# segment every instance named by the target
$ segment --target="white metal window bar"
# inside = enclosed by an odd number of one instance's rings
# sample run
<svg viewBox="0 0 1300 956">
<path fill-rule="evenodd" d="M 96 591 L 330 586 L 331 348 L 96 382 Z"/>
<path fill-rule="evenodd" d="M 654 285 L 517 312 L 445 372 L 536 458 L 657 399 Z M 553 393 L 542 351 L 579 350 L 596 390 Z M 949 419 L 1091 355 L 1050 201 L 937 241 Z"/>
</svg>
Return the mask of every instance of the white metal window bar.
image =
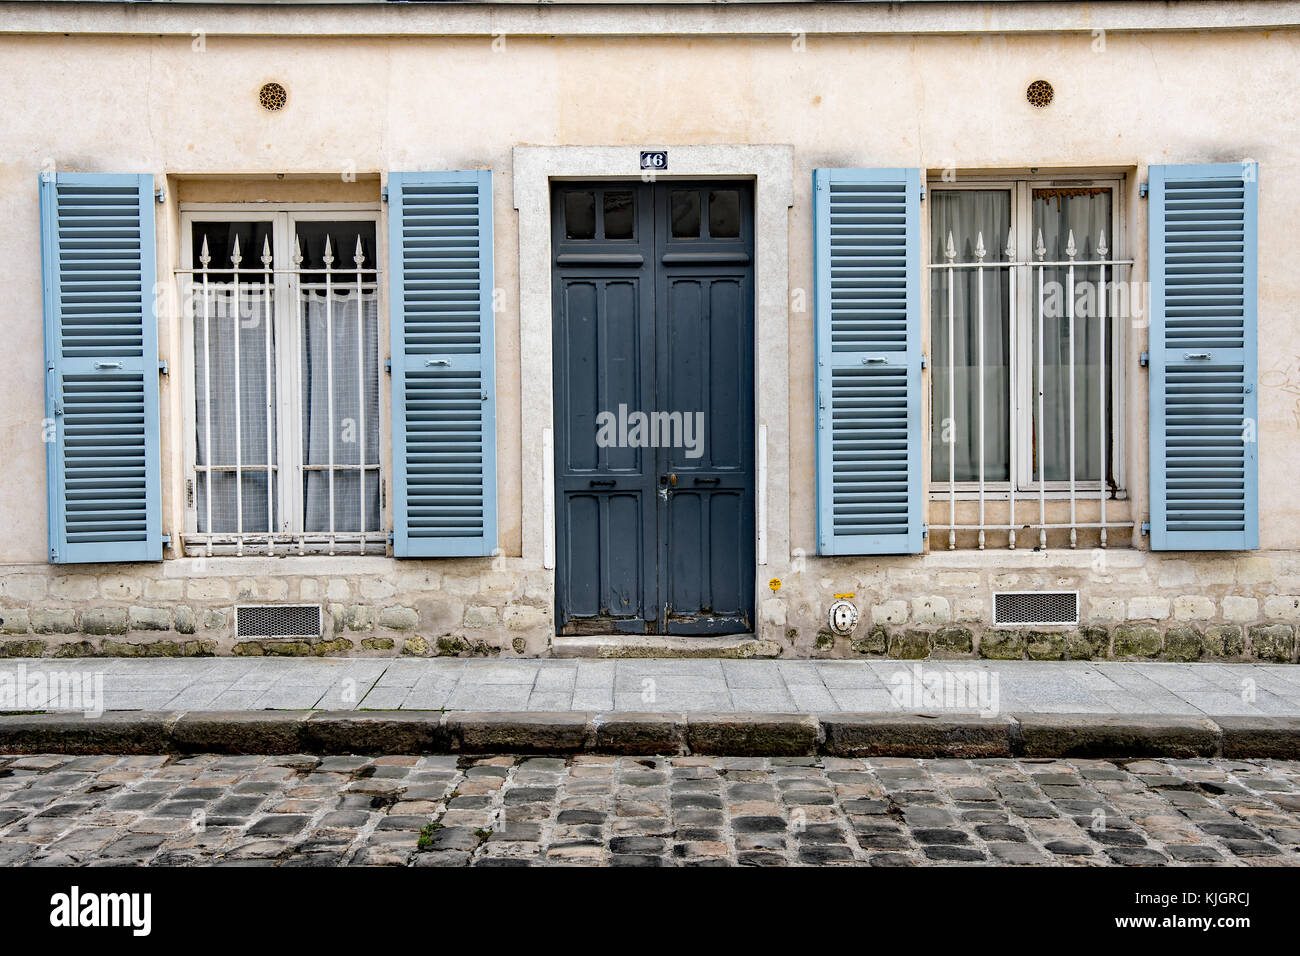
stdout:
<svg viewBox="0 0 1300 956">
<path fill-rule="evenodd" d="M 193 455 L 187 497 L 192 513 L 184 538 L 188 554 L 384 553 L 387 537 L 382 528 L 382 474 L 379 458 L 379 269 L 368 263 L 359 230 L 350 265 L 339 262 L 327 233 L 320 258 L 323 268 L 305 268 L 301 240 L 294 222 L 284 215 L 273 218 L 276 250 L 280 249 L 289 228 L 293 231 L 292 267 L 277 269 L 270 234 L 263 240 L 259 267 L 248 268 L 236 234 L 226 263 L 215 263 L 204 235 L 196 267 L 176 270 L 193 335 L 195 417 L 200 423 L 203 454 Z M 233 337 L 233 387 L 225 398 L 233 407 L 233 465 L 214 462 L 213 428 L 213 336 L 222 322 Z M 239 366 L 245 351 L 241 340 L 254 326 L 261 326 L 266 424 L 264 456 L 251 455 L 244 442 L 249 384 L 259 384 Z M 337 454 L 336 392 L 344 383 L 335 379 L 337 338 L 355 339 L 355 392 L 355 456 Z M 324 461 L 315 461 L 308 422 L 320 412 L 304 385 L 313 357 L 306 354 L 313 313 L 324 318 L 324 375 L 325 437 Z M 244 474 L 264 473 L 266 518 L 256 527 L 246 526 Z M 233 530 L 217 530 L 232 517 L 214 514 L 214 475 L 234 476 Z M 306 489 L 322 480 L 327 501 L 323 517 L 313 521 L 305 512 Z M 357 491 L 355 503 L 344 503 L 338 480 L 354 473 Z M 338 527 L 343 507 L 355 507 L 355 529 Z M 220 223 L 264 221 L 268 216 L 214 216 Z"/>
<path fill-rule="evenodd" d="M 1041 228 L 1035 238 L 1032 259 L 1018 259 L 1014 224 L 1006 235 L 1006 261 L 985 261 L 988 254 L 982 231 L 978 232 L 973 261 L 958 262 L 951 232 L 946 238 L 943 262 L 928 265 L 942 280 L 942 290 L 937 292 L 947 329 L 947 440 L 954 443 L 956 428 L 955 321 L 957 313 L 954 291 L 958 274 L 975 271 L 977 409 L 977 475 L 974 483 L 957 480 L 955 451 L 949 448 L 947 486 L 935 489 L 947 499 L 948 522 L 930 524 L 934 531 L 947 531 L 946 548 L 956 549 L 958 532 L 975 532 L 978 549 L 985 549 L 987 531 L 1005 531 L 1008 549 L 1016 549 L 1018 530 L 1037 530 L 1038 548 L 1048 547 L 1048 531 L 1067 531 L 1069 547 L 1077 547 L 1079 530 L 1095 529 L 1102 548 L 1106 547 L 1108 528 L 1131 528 L 1131 522 L 1107 520 L 1107 501 L 1112 493 L 1106 477 L 1112 439 L 1109 426 L 1107 349 L 1114 351 L 1117 340 L 1116 286 L 1123 282 L 1120 273 L 1133 265 L 1132 259 L 1111 258 L 1104 230 L 1097 238 L 1095 259 L 1080 258 L 1072 229 L 1069 233 L 1065 260 L 1047 260 Z M 986 481 L 985 438 L 985 281 L 1005 282 L 1009 315 L 1010 394 L 1008 419 L 1009 482 Z M 1098 349 L 1098 474 L 1095 480 L 1080 481 L 1076 468 L 1076 331 L 1089 317 L 1075 318 L 1076 281 L 1087 281 L 1091 275 L 1096 277 Z M 1068 474 L 1066 482 L 1046 480 L 1045 446 L 1048 421 L 1044 413 L 1045 375 L 1044 334 L 1046 321 L 1062 321 L 1068 334 Z M 1017 289 L 1034 294 L 1031 333 L 1035 345 L 1030 360 L 1036 373 L 1029 398 L 1036 408 L 1037 435 L 1032 437 L 1029 461 L 1034 473 L 1025 476 L 1018 468 L 1018 431 L 1022 430 L 1025 409 L 1016 392 L 1024 386 L 1018 347 Z M 1049 269 L 1065 269 L 1065 315 L 1045 317 L 1044 281 Z M 974 524 L 958 522 L 958 498 L 965 498 L 973 489 L 979 516 Z M 1097 500 L 1098 520 L 1080 520 L 1077 506 L 1085 494 Z M 1063 498 L 1068 502 L 1068 521 L 1049 521 L 1049 502 Z M 995 498 L 1006 502 L 1006 523 L 988 520 L 987 503 Z M 1037 512 L 1017 519 L 1017 498 Z"/>
</svg>

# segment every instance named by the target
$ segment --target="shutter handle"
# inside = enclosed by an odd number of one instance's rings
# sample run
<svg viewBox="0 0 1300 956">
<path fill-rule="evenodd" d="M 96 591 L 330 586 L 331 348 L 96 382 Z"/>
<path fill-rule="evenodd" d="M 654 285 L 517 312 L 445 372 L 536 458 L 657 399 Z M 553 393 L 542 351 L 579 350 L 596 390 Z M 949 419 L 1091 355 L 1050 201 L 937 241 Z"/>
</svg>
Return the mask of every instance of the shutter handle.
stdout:
<svg viewBox="0 0 1300 956">
<path fill-rule="evenodd" d="M 1211 359 L 1211 353 L 1207 352 L 1188 352 L 1184 354 L 1184 360 L 1207 360 Z"/>
<path fill-rule="evenodd" d="M 446 359 L 430 359 L 426 361 L 426 367 L 443 366 L 450 366 L 450 360 Z"/>
<path fill-rule="evenodd" d="M 124 367 L 122 362 L 118 362 L 96 361 L 94 367 L 98 370 L 104 370 L 115 369 L 120 370 Z"/>
<path fill-rule="evenodd" d="M 888 361 L 886 357 L 880 356 L 869 356 L 862 359 L 862 364 L 884 364 Z"/>
</svg>

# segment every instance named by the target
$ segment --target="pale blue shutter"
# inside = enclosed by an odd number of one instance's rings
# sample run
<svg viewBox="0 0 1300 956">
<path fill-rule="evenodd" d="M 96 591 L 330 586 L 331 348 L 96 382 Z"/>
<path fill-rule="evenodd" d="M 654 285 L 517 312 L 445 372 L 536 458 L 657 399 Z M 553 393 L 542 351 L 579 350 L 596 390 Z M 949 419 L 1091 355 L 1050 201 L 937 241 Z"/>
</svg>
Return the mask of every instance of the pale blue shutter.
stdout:
<svg viewBox="0 0 1300 956">
<path fill-rule="evenodd" d="M 1152 548 L 1164 550 L 1242 550 L 1258 548 L 1257 346 L 1257 167 L 1253 162 L 1221 165 L 1152 166 L 1149 177 L 1151 316 L 1149 352 L 1151 533 Z"/>
<path fill-rule="evenodd" d="M 919 169 L 819 169 L 814 171 L 817 394 L 817 483 L 818 551 L 823 554 L 919 553 L 922 549 L 923 526 L 921 425 L 920 176 Z"/>
<path fill-rule="evenodd" d="M 155 249 L 153 178 L 148 175 L 44 174 L 40 181 L 47 418 L 53 425 L 52 441 L 47 442 L 49 560 L 60 563 L 161 560 L 162 554 L 157 323 L 154 307 Z"/>
<path fill-rule="evenodd" d="M 454 172 L 391 173 L 389 177 L 389 234 L 393 431 L 394 553 L 399 557 L 491 556 L 497 544 L 491 171 Z"/>
</svg>

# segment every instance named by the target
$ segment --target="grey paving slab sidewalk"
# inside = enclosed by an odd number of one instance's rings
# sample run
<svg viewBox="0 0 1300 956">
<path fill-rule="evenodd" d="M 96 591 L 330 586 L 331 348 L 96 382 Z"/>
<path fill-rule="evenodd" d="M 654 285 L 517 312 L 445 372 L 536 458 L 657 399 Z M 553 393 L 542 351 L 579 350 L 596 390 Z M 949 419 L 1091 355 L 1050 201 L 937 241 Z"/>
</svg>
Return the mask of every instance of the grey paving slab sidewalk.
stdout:
<svg viewBox="0 0 1300 956">
<path fill-rule="evenodd" d="M 960 660 L 938 661 L 748 661 L 701 659 L 564 660 L 203 658 L 146 660 L 91 658 L 70 660 L 10 659 L 0 662 L 0 676 L 6 672 L 102 674 L 105 710 L 213 710 L 220 711 L 337 709 L 544 712 L 574 711 L 832 713 L 909 711 L 960 714 L 977 713 L 982 707 L 949 697 L 899 705 L 896 690 L 977 681 L 998 712 L 1213 716 L 1300 716 L 1300 666 L 1247 663 L 1052 662 Z"/>
</svg>

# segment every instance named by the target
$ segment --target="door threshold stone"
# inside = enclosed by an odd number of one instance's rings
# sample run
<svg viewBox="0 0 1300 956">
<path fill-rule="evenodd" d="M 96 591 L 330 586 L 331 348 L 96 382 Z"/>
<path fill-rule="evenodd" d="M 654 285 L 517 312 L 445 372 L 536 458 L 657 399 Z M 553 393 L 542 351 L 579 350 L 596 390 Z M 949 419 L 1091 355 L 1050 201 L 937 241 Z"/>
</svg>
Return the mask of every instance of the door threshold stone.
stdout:
<svg viewBox="0 0 1300 956">
<path fill-rule="evenodd" d="M 552 656 L 560 658 L 600 658 L 609 659 L 650 658 L 718 658 L 730 659 L 773 658 L 781 655 L 781 645 L 775 641 L 758 639 L 754 634 L 695 636 L 645 635 L 617 635 L 556 636 L 552 640 Z"/>
</svg>

